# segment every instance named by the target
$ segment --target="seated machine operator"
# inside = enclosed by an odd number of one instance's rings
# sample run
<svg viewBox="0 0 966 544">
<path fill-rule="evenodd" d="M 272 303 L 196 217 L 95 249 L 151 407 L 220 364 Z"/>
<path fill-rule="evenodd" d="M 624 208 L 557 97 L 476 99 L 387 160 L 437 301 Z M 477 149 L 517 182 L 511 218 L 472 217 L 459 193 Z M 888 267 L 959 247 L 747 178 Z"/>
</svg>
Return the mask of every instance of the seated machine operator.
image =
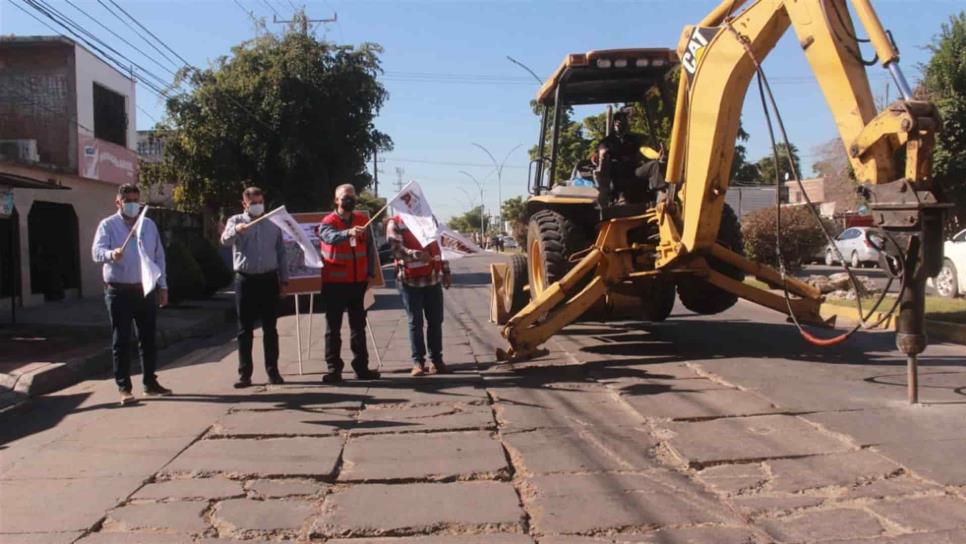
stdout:
<svg viewBox="0 0 966 544">
<path fill-rule="evenodd" d="M 628 132 L 628 120 L 626 112 L 619 112 L 614 115 L 611 134 L 602 140 L 593 159 L 598 168 L 606 174 L 600 184 L 600 202 L 602 206 L 610 205 L 612 200 L 618 200 L 621 196 L 626 203 L 643 203 L 652 199 L 655 192 L 666 187 L 661 166 L 664 150 L 656 151 L 649 147 L 642 145 L 642 139 L 640 135 Z"/>
</svg>

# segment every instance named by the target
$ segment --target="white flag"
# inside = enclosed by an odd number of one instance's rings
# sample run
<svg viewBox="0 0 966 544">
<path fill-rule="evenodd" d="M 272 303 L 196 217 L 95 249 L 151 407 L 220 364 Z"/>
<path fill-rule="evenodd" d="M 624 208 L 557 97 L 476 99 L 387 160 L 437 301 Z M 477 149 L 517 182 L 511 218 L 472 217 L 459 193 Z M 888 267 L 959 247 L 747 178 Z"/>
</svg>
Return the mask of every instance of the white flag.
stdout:
<svg viewBox="0 0 966 544">
<path fill-rule="evenodd" d="M 446 260 L 455 260 L 467 256 L 481 254 L 485 251 L 471 240 L 452 230 L 445 226 L 439 226 L 439 239 L 443 258 Z"/>
<path fill-rule="evenodd" d="M 143 293 L 147 294 L 154 290 L 162 274 L 159 266 L 155 263 L 145 250 L 143 235 L 143 226 L 149 207 L 145 205 L 135 225 L 136 241 L 139 255 Z M 156 243 L 160 243 L 159 239 Z"/>
<path fill-rule="evenodd" d="M 421 246 L 425 247 L 438 240 L 439 234 L 439 227 L 429 204 L 417 182 L 411 181 L 396 195 L 389 201 L 388 206 L 392 207 L 395 213 L 399 215 L 407 227 L 417 239 Z"/>
<path fill-rule="evenodd" d="M 296 242 L 303 252 L 305 265 L 314 268 L 324 268 L 319 251 L 319 248 L 312 244 L 308 237 L 297 221 L 287 211 L 284 205 L 273 211 L 267 218 L 281 229 L 285 234 Z"/>
</svg>

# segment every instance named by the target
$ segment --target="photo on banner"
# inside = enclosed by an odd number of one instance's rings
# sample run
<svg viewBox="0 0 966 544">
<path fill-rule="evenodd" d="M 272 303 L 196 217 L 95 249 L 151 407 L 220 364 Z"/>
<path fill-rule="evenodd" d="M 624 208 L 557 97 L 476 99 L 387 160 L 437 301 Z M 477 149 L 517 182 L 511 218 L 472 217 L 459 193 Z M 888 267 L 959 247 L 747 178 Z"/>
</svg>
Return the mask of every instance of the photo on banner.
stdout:
<svg viewBox="0 0 966 544">
<path fill-rule="evenodd" d="M 306 266 L 302 250 L 293 238 L 283 232 L 283 241 L 285 248 L 285 265 L 289 273 L 289 281 L 283 292 L 285 295 L 314 294 L 321 292 L 321 269 Z M 331 212 L 304 212 L 290 214 L 295 220 L 314 246 L 318 252 L 320 243 L 318 228 L 323 218 Z M 376 277 L 372 287 L 385 287 L 385 281 L 380 262 L 378 260 L 378 251 L 376 251 Z M 366 211 L 359 211 L 364 215 L 368 218 L 370 214 Z M 374 229 L 370 226 L 370 236 L 374 235 Z"/>
</svg>

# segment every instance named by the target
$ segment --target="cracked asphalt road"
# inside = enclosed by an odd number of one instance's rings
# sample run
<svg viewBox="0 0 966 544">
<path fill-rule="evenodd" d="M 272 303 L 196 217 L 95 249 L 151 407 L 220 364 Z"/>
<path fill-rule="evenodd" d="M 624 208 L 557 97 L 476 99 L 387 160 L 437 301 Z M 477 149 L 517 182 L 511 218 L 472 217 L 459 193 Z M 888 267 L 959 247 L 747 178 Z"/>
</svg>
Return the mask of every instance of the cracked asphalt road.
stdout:
<svg viewBox="0 0 966 544">
<path fill-rule="evenodd" d="M 182 346 L 159 375 L 178 395 L 118 409 L 110 380 L 90 380 L 0 416 L 0 543 L 87 543 L 286 542 L 323 541 L 351 544 L 540 543 L 600 543 L 637 542 L 707 544 L 786 542 L 966 543 L 966 349 L 951 344 L 931 346 L 922 359 L 922 407 L 905 405 L 904 369 L 888 334 L 864 333 L 845 346 L 826 351 L 808 347 L 778 315 L 742 303 L 720 316 L 693 316 L 679 309 L 668 323 L 580 323 L 549 341 L 547 358 L 514 367 L 494 364 L 493 352 L 500 345 L 499 329 L 487 321 L 490 256 L 453 262 L 458 286 L 448 292 L 443 352 L 455 375 L 410 378 L 405 318 L 394 290 L 382 290 L 370 319 L 383 361 L 384 380 L 321 386 L 322 317 L 313 319 L 313 346 L 302 377 L 298 375 L 294 316 L 281 320 L 283 385 L 232 390 L 235 366 L 234 343 L 227 335 Z"/>
</svg>

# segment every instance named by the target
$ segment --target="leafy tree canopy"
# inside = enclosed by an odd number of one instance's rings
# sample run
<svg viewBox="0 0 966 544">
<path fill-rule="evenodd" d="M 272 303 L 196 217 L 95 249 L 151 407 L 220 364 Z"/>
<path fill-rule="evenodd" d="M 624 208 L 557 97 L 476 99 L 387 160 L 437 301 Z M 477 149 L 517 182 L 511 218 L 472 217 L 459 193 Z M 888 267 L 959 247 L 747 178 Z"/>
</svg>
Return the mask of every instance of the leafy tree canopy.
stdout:
<svg viewBox="0 0 966 544">
<path fill-rule="evenodd" d="M 371 182 L 365 165 L 373 149 L 392 150 L 392 139 L 373 128 L 374 117 L 389 95 L 379 81 L 381 47 L 369 42 L 356 47 L 332 44 L 292 29 L 280 36 L 266 34 L 234 47 L 230 56 L 220 58 L 207 70 L 183 69 L 178 79 L 192 84 L 192 92 L 168 99 L 166 120 L 158 127 L 165 142 L 165 162 L 144 171 L 145 183 L 177 182 L 175 197 L 181 209 L 233 210 L 238 207 L 240 191 L 249 184 L 265 188 L 270 205 L 286 204 L 293 212 L 330 208 L 335 186 L 349 182 L 361 190 Z"/>
</svg>

